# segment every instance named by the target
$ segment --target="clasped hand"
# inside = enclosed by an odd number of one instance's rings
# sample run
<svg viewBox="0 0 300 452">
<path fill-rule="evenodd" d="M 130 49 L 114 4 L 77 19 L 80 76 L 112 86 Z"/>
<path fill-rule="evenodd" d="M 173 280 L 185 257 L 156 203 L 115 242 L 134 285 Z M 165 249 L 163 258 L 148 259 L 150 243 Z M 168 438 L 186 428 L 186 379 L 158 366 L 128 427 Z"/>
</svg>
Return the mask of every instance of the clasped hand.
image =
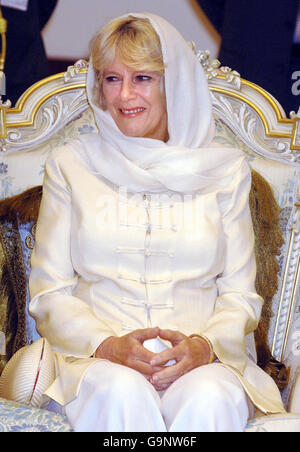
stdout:
<svg viewBox="0 0 300 452">
<path fill-rule="evenodd" d="M 210 354 L 209 346 L 205 340 L 200 338 L 191 338 L 178 331 L 168 330 L 164 330 L 157 327 L 153 328 L 139 329 L 120 337 L 109 337 L 98 347 L 95 357 L 100 358 L 107 359 L 113 362 L 127 366 L 136 370 L 144 375 L 145 377 L 158 391 L 167 389 L 175 380 L 191 370 L 202 365 L 207 364 Z M 159 353 L 154 353 L 150 351 L 143 346 L 143 342 L 157 337 L 169 341 L 173 346 Z M 165 366 L 171 360 L 175 360 L 174 364 Z"/>
</svg>

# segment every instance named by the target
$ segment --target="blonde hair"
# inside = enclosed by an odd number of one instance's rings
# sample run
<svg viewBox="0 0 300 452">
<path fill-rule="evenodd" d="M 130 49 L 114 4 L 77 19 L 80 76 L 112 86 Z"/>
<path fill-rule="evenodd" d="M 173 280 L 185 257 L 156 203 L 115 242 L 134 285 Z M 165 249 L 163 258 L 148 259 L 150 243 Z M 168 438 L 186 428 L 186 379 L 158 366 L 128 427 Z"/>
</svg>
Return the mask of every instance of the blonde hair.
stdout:
<svg viewBox="0 0 300 452">
<path fill-rule="evenodd" d="M 148 19 L 144 18 L 139 18 L 132 16 L 116 19 L 110 22 L 95 35 L 90 44 L 90 52 L 94 71 L 99 85 L 95 87 L 97 91 L 98 103 L 96 96 L 95 99 L 101 108 L 105 109 L 103 94 L 102 90 L 103 72 L 116 58 L 128 67 L 137 71 L 144 70 L 158 72 L 163 76 L 165 67 L 163 60 L 161 45 L 159 37 Z M 100 85 L 100 99 L 99 96 L 99 87 Z"/>
</svg>

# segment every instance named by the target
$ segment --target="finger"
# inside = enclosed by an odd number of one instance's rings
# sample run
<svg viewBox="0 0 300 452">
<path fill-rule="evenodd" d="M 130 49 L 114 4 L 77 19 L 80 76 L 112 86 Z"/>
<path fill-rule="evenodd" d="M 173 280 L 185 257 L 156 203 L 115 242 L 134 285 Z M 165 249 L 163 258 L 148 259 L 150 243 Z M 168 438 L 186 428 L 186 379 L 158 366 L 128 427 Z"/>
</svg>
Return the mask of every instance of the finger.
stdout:
<svg viewBox="0 0 300 452">
<path fill-rule="evenodd" d="M 173 365 L 165 367 L 160 371 L 153 374 L 152 379 L 153 384 L 159 385 L 170 382 L 170 381 L 174 381 L 179 378 L 186 373 L 188 369 L 186 367 L 184 363 L 180 362 Z"/>
<path fill-rule="evenodd" d="M 152 375 L 157 372 L 161 371 L 164 367 L 157 365 L 153 367 L 150 363 L 151 359 L 155 356 L 155 354 L 145 349 L 137 341 L 137 346 L 135 349 L 133 354 L 130 355 L 126 361 L 125 365 L 147 375 Z"/>
<path fill-rule="evenodd" d="M 149 375 L 143 374 L 144 378 L 151 383 L 151 376 Z"/>
<path fill-rule="evenodd" d="M 152 385 L 155 389 L 157 391 L 163 391 L 167 389 L 168 389 L 168 387 L 174 382 L 170 382 L 170 383 L 163 384 L 158 386 L 157 385 L 153 385 L 152 383 Z"/>
<path fill-rule="evenodd" d="M 178 331 L 170 330 L 166 329 L 164 330 L 160 330 L 159 333 L 159 337 L 163 339 L 167 340 L 173 344 L 171 345 L 176 345 L 184 339 L 187 337 L 182 333 Z"/>
<path fill-rule="evenodd" d="M 126 365 L 129 365 L 127 366 L 141 373 L 145 376 L 153 377 L 151 376 L 155 373 L 153 367 L 148 364 L 144 362 L 139 360 L 135 360 L 135 361 L 130 362 Z M 161 370 L 160 368 L 159 372 Z"/>
<path fill-rule="evenodd" d="M 172 376 L 167 378 L 160 380 L 153 379 L 153 375 L 151 378 L 150 376 L 150 382 L 156 387 L 161 387 L 165 385 L 169 385 L 171 384 L 179 378 L 179 376 L 175 375 Z"/>
<path fill-rule="evenodd" d="M 134 359 L 135 357 L 148 363 L 150 363 L 151 358 L 155 356 L 155 353 L 151 352 L 150 350 L 143 346 L 144 338 L 152 335 L 156 337 L 156 335 L 159 329 L 157 328 L 149 328 L 144 330 L 140 329 L 127 334 L 125 337 L 127 338 L 127 348 L 129 351 L 129 353 Z"/>
<path fill-rule="evenodd" d="M 143 372 L 143 376 L 151 383 L 152 376 L 154 373 L 154 372 L 151 374 L 144 374 Z M 157 372 L 163 369 L 161 368 L 156 368 L 155 372 L 156 371 Z"/>
<path fill-rule="evenodd" d="M 142 359 L 137 359 L 136 361 L 138 362 L 140 366 L 146 366 L 148 370 L 149 369 L 147 373 L 148 375 L 152 375 L 155 373 L 159 372 L 165 368 L 163 366 L 158 365 L 154 366 L 149 363 L 149 361 L 145 361 Z"/>
<path fill-rule="evenodd" d="M 136 330 L 131 333 L 133 337 L 135 337 L 138 341 L 142 342 L 148 339 L 150 339 L 158 337 L 160 329 L 157 327 L 153 328 L 149 328 L 141 329 Z"/>
<path fill-rule="evenodd" d="M 167 349 L 159 353 L 154 355 L 150 361 L 150 364 L 153 366 L 163 366 L 169 362 L 171 360 L 177 359 L 178 358 L 178 354 L 177 350 L 174 349 L 176 348 L 170 348 L 172 349 Z"/>
<path fill-rule="evenodd" d="M 153 366 L 161 366 L 158 364 L 159 365 L 154 364 L 150 364 L 153 359 L 155 358 L 156 354 L 157 353 L 152 352 L 146 348 L 137 340 L 137 343 L 135 351 L 135 356 L 140 360 Z"/>
</svg>

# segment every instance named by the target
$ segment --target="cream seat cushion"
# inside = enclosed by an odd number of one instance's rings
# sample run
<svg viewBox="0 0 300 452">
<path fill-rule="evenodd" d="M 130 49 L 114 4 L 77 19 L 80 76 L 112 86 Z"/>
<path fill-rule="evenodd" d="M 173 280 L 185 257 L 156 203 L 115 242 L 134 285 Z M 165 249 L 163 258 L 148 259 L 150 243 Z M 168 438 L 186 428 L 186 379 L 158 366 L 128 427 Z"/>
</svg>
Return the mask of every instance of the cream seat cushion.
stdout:
<svg viewBox="0 0 300 452">
<path fill-rule="evenodd" d="M 300 415 L 289 413 L 285 414 L 263 415 L 254 418 L 253 420 L 249 421 L 245 430 L 246 433 L 255 432 L 283 433 L 290 432 L 300 432 Z"/>
</svg>

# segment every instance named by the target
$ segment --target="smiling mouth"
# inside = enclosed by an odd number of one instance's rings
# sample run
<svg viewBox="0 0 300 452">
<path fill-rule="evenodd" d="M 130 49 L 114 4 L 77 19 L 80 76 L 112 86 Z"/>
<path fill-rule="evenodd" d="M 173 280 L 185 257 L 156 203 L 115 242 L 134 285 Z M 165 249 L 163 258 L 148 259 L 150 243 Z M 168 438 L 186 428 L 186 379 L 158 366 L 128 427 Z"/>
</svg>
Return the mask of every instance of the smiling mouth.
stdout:
<svg viewBox="0 0 300 452">
<path fill-rule="evenodd" d="M 123 115 L 128 116 L 135 116 L 140 113 L 144 112 L 146 109 L 142 107 L 138 108 L 132 109 L 120 109 L 120 111 Z"/>
</svg>

